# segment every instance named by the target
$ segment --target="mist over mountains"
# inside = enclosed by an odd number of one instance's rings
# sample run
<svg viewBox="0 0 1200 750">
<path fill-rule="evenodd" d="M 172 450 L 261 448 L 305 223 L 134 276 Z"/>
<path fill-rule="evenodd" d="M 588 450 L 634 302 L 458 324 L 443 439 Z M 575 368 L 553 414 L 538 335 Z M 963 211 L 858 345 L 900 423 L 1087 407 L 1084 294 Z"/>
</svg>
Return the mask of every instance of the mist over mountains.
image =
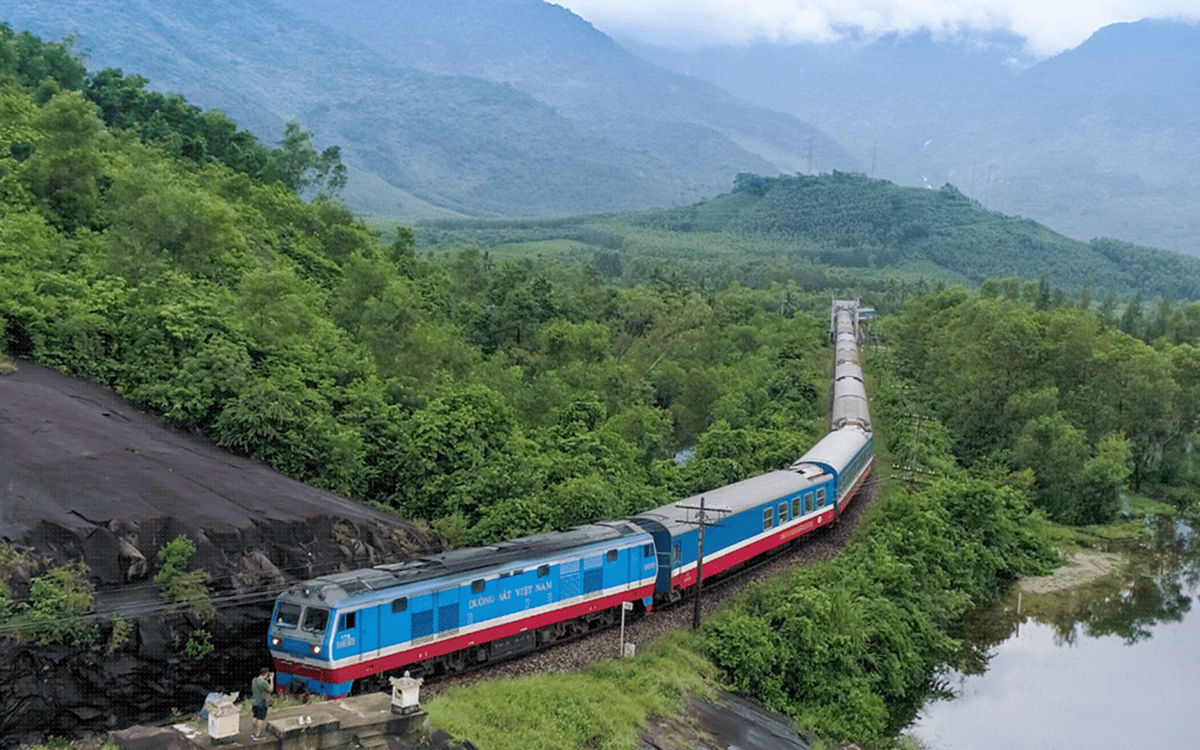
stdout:
<svg viewBox="0 0 1200 750">
<path fill-rule="evenodd" d="M 53 40 L 73 33 L 90 69 L 117 67 L 149 77 L 152 87 L 178 92 L 200 107 L 221 109 L 270 145 L 282 135 L 284 122 L 293 118 L 315 134 L 317 144 L 340 144 L 345 162 L 431 204 L 469 214 L 546 215 L 689 203 L 728 189 L 738 171 L 773 173 L 796 170 L 800 146 L 822 136 L 799 120 L 736 100 L 712 85 L 659 70 L 630 55 L 579 18 L 538 0 L 508 0 L 498 3 L 307 6 L 309 15 L 322 9 L 347 28 L 386 30 L 392 27 L 421 30 L 417 37 L 456 33 L 440 56 L 453 59 L 466 50 L 524 73 L 521 81 L 545 80 L 582 93 L 573 106 L 562 96 L 546 102 L 510 82 L 488 80 L 440 65 L 432 52 L 420 70 L 413 56 L 390 56 L 269 0 L 215 0 L 201 6 L 179 0 L 67 0 L 61 3 L 17 3 L 1 20 Z M 379 47 L 414 46 L 403 39 L 381 38 Z M 842 151 L 840 168 L 853 170 L 858 164 Z M 565 50 L 577 53 L 548 67 Z M 351 187 L 347 201 L 362 206 Z M 506 40 L 483 48 L 488 39 Z M 497 33 L 504 22 L 512 33 Z M 830 152 L 839 147 L 824 138 Z"/>
<path fill-rule="evenodd" d="M 689 53 L 634 46 L 632 51 L 658 64 L 705 78 L 755 103 L 799 114 L 837 139 L 866 165 L 866 173 L 904 185 L 939 187 L 948 182 L 989 208 L 1034 219 L 1078 240 L 1104 236 L 1200 255 L 1200 222 L 1194 209 L 1200 194 L 1200 27 L 1189 23 L 1147 20 L 1104 27 L 1080 46 L 1040 62 L 1023 57 L 1021 39 L 1005 36 L 935 41 L 928 36 L 886 37 L 872 42 L 717 49 Z"/>
<path fill-rule="evenodd" d="M 948 182 L 989 209 L 1031 218 L 1074 238 L 1110 237 L 1200 255 L 1200 71 L 1200 30 L 1194 25 L 1153 20 L 1105 27 L 1077 48 L 1040 62 L 1023 57 L 1017 37 L 938 40 L 919 35 L 829 44 L 705 49 L 687 54 L 617 42 L 562 7 L 535 0 L 407 0 L 401 4 L 374 0 L 214 0 L 199 6 L 178 0 L 66 0 L 13 3 L 0 20 L 53 40 L 72 33 L 89 69 L 116 67 L 148 77 L 152 88 L 177 92 L 201 107 L 221 109 L 272 146 L 292 118 L 314 133 L 317 145 L 339 144 L 353 177 L 344 199 L 358 210 L 415 218 L 446 215 L 559 215 L 690 203 L 727 191 L 737 173 L 780 174 L 852 171 L 906 185 L 939 188 Z"/>
</svg>

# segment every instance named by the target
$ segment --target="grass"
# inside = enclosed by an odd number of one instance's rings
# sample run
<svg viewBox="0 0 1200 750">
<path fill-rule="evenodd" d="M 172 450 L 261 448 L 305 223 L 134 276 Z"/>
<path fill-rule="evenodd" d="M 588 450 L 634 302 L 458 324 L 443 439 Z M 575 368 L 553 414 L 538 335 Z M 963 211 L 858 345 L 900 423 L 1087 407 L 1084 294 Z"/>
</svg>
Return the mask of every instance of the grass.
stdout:
<svg viewBox="0 0 1200 750">
<path fill-rule="evenodd" d="M 717 670 L 700 652 L 700 641 L 690 633 L 675 633 L 662 638 L 633 659 L 602 661 L 576 673 L 543 675 L 480 683 L 451 690 L 424 705 L 433 724 L 455 736 L 491 750 L 570 750 L 577 747 L 598 750 L 637 747 L 649 716 L 681 713 L 685 695 L 712 697 Z"/>
</svg>

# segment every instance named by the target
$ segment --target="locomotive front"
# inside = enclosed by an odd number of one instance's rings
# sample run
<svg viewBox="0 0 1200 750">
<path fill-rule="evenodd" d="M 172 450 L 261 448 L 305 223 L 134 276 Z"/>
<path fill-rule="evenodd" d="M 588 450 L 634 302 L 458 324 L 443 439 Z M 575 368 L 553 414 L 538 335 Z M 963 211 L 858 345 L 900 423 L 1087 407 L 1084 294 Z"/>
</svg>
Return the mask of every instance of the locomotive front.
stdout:
<svg viewBox="0 0 1200 750">
<path fill-rule="evenodd" d="M 269 630 L 269 651 L 275 662 L 277 674 L 277 687 L 284 688 L 296 680 L 306 683 L 312 680 L 318 684 L 304 686 L 311 691 L 338 695 L 337 687 L 327 683 L 332 665 L 330 624 L 335 615 L 337 602 L 345 597 L 345 592 L 335 585 L 326 584 L 317 579 L 290 589 L 278 598 Z"/>
</svg>

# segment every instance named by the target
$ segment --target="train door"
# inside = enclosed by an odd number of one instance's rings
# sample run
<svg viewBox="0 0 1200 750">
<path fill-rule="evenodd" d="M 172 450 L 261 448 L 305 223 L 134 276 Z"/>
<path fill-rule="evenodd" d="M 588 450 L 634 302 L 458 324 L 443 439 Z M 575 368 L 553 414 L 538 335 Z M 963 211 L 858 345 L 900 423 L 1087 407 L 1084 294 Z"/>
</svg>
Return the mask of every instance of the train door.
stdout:
<svg viewBox="0 0 1200 750">
<path fill-rule="evenodd" d="M 363 645 L 359 624 L 361 611 L 343 611 L 338 614 L 334 624 L 335 629 L 332 642 L 331 661 L 337 661 L 351 657 L 361 658 Z"/>
<path fill-rule="evenodd" d="M 362 644 L 362 658 L 374 658 L 378 656 L 381 647 L 380 642 L 380 606 L 376 605 L 359 611 L 359 628 Z"/>
</svg>

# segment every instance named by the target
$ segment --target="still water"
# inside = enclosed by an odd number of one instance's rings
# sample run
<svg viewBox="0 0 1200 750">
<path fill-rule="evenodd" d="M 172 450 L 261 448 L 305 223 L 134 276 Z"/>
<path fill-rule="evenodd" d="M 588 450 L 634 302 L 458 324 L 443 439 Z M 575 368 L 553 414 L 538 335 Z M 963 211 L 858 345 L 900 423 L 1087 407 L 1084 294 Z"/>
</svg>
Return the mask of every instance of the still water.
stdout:
<svg viewBox="0 0 1200 750">
<path fill-rule="evenodd" d="M 1198 590 L 1200 547 L 1188 525 L 1176 523 L 1158 527 L 1154 543 L 1133 552 L 1132 568 L 1095 584 L 1049 595 L 1024 594 L 1021 604 L 1030 607 L 1018 615 L 1016 591 L 976 618 L 975 666 L 948 673 L 942 686 L 953 698 L 928 702 L 905 733 L 930 750 L 1006 750 L 1038 748 L 1057 750 L 1155 747 L 1162 748 L 1200 747 L 1200 613 L 1189 611 Z"/>
</svg>

